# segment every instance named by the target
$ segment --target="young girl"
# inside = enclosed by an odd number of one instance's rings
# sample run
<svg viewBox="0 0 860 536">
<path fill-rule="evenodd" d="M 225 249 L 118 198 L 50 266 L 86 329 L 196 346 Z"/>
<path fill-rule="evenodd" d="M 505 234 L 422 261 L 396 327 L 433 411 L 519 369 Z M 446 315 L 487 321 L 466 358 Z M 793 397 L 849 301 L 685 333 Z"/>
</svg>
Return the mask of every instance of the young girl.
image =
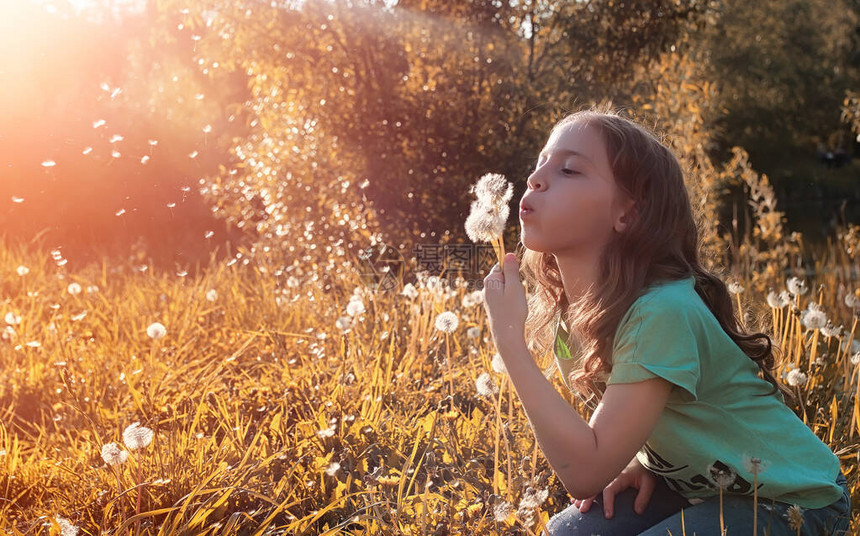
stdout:
<svg viewBox="0 0 860 536">
<path fill-rule="evenodd" d="M 554 127 L 532 173 L 520 206 L 523 275 L 536 289 L 527 300 L 515 254 L 507 255 L 503 271 L 496 265 L 484 281 L 484 300 L 493 336 L 543 452 L 573 500 L 571 506 L 554 516 L 546 527 L 553 535 L 682 535 L 681 512 L 686 534 L 709 535 L 753 534 L 754 518 L 760 535 L 842 535 L 850 524 L 850 493 L 837 456 L 784 404 L 783 393 L 791 394 L 772 375 L 775 362 L 770 339 L 762 333 L 749 333 L 737 322 L 725 284 L 702 267 L 698 253 L 698 234 L 679 163 L 672 152 L 643 127 L 618 115 L 591 110 L 568 115 Z M 533 360 L 526 342 L 526 321 L 530 310 L 529 335 L 543 349 L 552 345 L 566 386 L 600 400 L 588 423 L 555 391 Z M 757 513 L 754 509 L 753 484 L 757 485 Z"/>
</svg>

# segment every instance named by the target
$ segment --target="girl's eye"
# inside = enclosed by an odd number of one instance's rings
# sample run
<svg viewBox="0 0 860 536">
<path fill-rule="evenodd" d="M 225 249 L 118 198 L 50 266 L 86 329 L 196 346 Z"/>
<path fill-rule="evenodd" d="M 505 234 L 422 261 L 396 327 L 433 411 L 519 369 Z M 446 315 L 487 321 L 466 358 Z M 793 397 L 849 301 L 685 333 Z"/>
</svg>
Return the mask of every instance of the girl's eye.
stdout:
<svg viewBox="0 0 860 536">
<path fill-rule="evenodd" d="M 563 174 L 568 175 L 572 175 L 580 173 L 578 171 L 567 168 L 563 168 L 561 171 Z"/>
</svg>

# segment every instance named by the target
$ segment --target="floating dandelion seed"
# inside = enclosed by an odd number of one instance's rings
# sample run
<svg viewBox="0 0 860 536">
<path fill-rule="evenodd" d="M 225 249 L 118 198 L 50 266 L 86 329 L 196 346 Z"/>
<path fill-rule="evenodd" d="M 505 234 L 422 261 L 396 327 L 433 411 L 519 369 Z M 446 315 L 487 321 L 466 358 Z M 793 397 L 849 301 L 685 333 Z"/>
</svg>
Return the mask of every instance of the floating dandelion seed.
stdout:
<svg viewBox="0 0 860 536">
<path fill-rule="evenodd" d="M 808 379 L 806 374 L 802 372 L 798 369 L 792 369 L 787 375 L 786 379 L 789 385 L 793 387 L 801 387 L 805 385 Z"/>
<path fill-rule="evenodd" d="M 790 293 L 795 296 L 803 295 L 809 290 L 806 281 L 798 278 L 799 277 L 792 277 L 787 280 L 787 286 Z"/>
<path fill-rule="evenodd" d="M 154 434 L 151 429 L 140 425 L 139 422 L 135 422 L 127 427 L 123 433 L 123 440 L 127 448 L 134 450 L 145 448 L 151 443 Z"/>
<path fill-rule="evenodd" d="M 93 128 L 98 128 L 106 124 L 106 122 L 104 119 L 100 119 L 93 122 Z"/>
<path fill-rule="evenodd" d="M 790 528 L 799 532 L 804 522 L 802 515 L 804 509 L 798 505 L 791 505 L 787 510 L 785 516 L 788 520 Z"/>
<path fill-rule="evenodd" d="M 744 291 L 744 287 L 739 283 L 735 281 L 731 281 L 727 286 L 728 291 L 733 294 L 739 294 L 743 292 Z"/>
<path fill-rule="evenodd" d="M 213 232 L 215 231 L 208 230 L 210 231 L 206 231 L 204 235 L 204 238 L 208 239 L 213 237 L 215 233 Z"/>
<path fill-rule="evenodd" d="M 153 147 L 157 145 L 158 144 L 158 140 L 152 139 L 148 139 L 148 144 Z"/>
<path fill-rule="evenodd" d="M 156 322 L 147 327 L 147 335 L 151 338 L 156 340 L 162 338 L 167 335 L 166 329 L 164 325 L 158 322 Z"/>
<path fill-rule="evenodd" d="M 82 154 L 85 155 L 86 155 L 90 154 L 93 150 L 93 148 L 88 146 L 82 150 Z"/>
<path fill-rule="evenodd" d="M 714 466 L 708 466 L 708 473 L 710 478 L 716 485 L 722 489 L 726 489 L 735 482 L 737 474 L 731 467 L 726 467 L 725 469 Z"/>
<path fill-rule="evenodd" d="M 77 295 L 81 293 L 82 289 L 81 285 L 75 282 L 69 284 L 67 288 L 68 293 L 71 295 Z"/>
<path fill-rule="evenodd" d="M 483 371 L 476 380 L 476 387 L 477 391 L 480 396 L 491 397 L 497 393 L 498 393 L 498 388 L 489 373 Z"/>
<path fill-rule="evenodd" d="M 141 157 L 140 162 L 142 164 L 146 164 L 150 159 L 151 158 L 147 155 L 145 155 Z"/>
<path fill-rule="evenodd" d="M 196 150 L 189 153 L 188 157 L 192 159 L 197 157 L 199 153 Z"/>
<path fill-rule="evenodd" d="M 826 326 L 827 322 L 827 318 L 825 314 L 815 302 L 810 302 L 807 309 L 801 313 L 801 322 L 805 328 L 814 330 L 816 329 L 820 329 Z"/>
<path fill-rule="evenodd" d="M 215 302 L 218 298 L 218 294 L 217 290 L 213 289 L 210 289 L 206 294 L 206 299 L 211 302 Z"/>
<path fill-rule="evenodd" d="M 19 265 L 17 269 L 16 270 L 17 274 L 22 277 L 28 274 L 30 270 L 29 269 L 29 268 L 23 265 Z"/>
<path fill-rule="evenodd" d="M 408 283 L 404 285 L 404 286 L 400 293 L 400 294 L 405 296 L 409 298 L 414 298 L 418 296 L 418 291 L 412 283 Z"/>
<path fill-rule="evenodd" d="M 123 136 L 118 134 L 113 134 L 109 140 L 110 143 L 115 143 L 119 141 L 121 141 L 125 138 Z"/>
<path fill-rule="evenodd" d="M 18 197 L 13 195 L 12 197 L 11 195 L 11 201 L 14 203 L 18 204 L 23 203 L 25 199 L 21 197 Z"/>
<path fill-rule="evenodd" d="M 114 441 L 103 446 L 101 450 L 101 455 L 106 464 L 112 466 L 122 464 L 128 459 L 128 452 L 119 448 L 119 446 Z"/>
<path fill-rule="evenodd" d="M 42 166 L 47 168 L 56 166 L 56 162 L 52 160 L 46 160 L 41 163 Z"/>
<path fill-rule="evenodd" d="M 212 129 L 211 125 L 207 124 L 202 129 L 203 132 L 208 134 L 209 133 L 213 130 Z"/>
<path fill-rule="evenodd" d="M 114 214 L 117 216 L 121 216 L 126 213 L 126 211 L 125 209 L 121 209 Z"/>
<path fill-rule="evenodd" d="M 111 156 L 114 158 L 119 158 L 121 155 L 120 151 L 114 150 L 111 152 Z"/>
<path fill-rule="evenodd" d="M 459 320 L 456 314 L 450 311 L 446 311 L 438 314 L 435 320 L 435 327 L 436 329 L 445 333 L 452 333 L 457 327 L 459 323 Z"/>
</svg>

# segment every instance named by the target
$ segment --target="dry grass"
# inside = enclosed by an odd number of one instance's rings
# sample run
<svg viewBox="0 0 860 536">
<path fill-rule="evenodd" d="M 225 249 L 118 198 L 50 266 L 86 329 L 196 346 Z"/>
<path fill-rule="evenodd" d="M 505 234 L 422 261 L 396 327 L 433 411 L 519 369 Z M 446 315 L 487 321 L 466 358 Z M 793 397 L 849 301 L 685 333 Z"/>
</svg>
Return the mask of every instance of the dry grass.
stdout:
<svg viewBox="0 0 860 536">
<path fill-rule="evenodd" d="M 200 278 L 108 267 L 72 275 L 23 251 L 0 250 L 1 297 L 0 330 L 13 322 L 0 347 L 0 529 L 9 534 L 61 534 L 60 515 L 82 529 L 80 534 L 445 534 L 538 533 L 550 515 L 568 504 L 568 496 L 537 449 L 526 419 L 505 377 L 490 368 L 494 352 L 481 303 L 470 303 L 466 287 L 448 288 L 425 280 L 414 297 L 370 287 L 347 270 L 327 287 L 307 274 L 299 279 L 262 260 L 213 262 Z M 855 498 L 860 410 L 855 393 L 860 389 L 849 340 L 860 337 L 843 294 L 855 288 L 849 269 L 854 260 L 832 255 L 795 305 L 771 312 L 760 288 L 784 289 L 786 281 L 739 279 L 746 290 L 738 296 L 745 309 L 775 321 L 776 340 L 785 340 L 786 361 L 809 374 L 808 384 L 797 391 L 805 404 L 796 410 L 815 433 L 840 456 Z M 156 431 L 153 443 L 118 466 L 108 467 L 99 454 L 105 442 L 122 442 L 122 429 L 136 421 Z M 792 307 L 805 308 L 810 298 L 820 302 L 827 316 L 847 327 L 839 337 L 825 337 L 802 327 Z M 448 339 L 433 326 L 441 311 L 455 311 L 460 323 Z M 353 295 L 365 305 L 346 331 L 336 327 Z M 487 371 L 502 391 L 490 398 L 479 395 L 474 380 Z M 153 341 L 145 332 L 152 322 L 163 323 L 168 335 Z M 80 294 L 69 294 L 71 282 L 82 285 Z M 19 265 L 29 266 L 29 274 L 18 276 Z M 211 288 L 218 292 L 213 302 L 206 297 Z M 587 410 L 568 397 L 587 419 Z"/>
</svg>

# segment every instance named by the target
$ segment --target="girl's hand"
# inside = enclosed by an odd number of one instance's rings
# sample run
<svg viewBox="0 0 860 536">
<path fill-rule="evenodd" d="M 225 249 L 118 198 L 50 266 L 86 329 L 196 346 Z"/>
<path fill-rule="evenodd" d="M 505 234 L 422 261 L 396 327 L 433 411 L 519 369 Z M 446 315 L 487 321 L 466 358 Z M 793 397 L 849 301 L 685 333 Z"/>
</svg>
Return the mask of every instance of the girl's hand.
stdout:
<svg viewBox="0 0 860 536">
<path fill-rule="evenodd" d="M 609 484 L 603 489 L 603 509 L 605 518 L 610 519 L 613 515 L 614 498 L 617 494 L 626 489 L 632 487 L 639 489 L 634 502 L 634 511 L 641 516 L 646 509 L 656 485 L 657 476 L 642 466 L 635 457 L 622 472 Z M 596 496 L 585 499 L 575 499 L 573 503 L 583 514 L 589 510 Z"/>
<path fill-rule="evenodd" d="M 519 278 L 519 269 L 517 257 L 514 253 L 508 253 L 505 257 L 504 270 L 500 269 L 498 263 L 494 265 L 490 272 L 484 279 L 483 302 L 489 318 L 491 331 L 497 347 L 508 343 L 502 341 L 515 342 L 524 340 L 525 323 L 528 312 L 527 300 L 524 287 Z"/>
</svg>

